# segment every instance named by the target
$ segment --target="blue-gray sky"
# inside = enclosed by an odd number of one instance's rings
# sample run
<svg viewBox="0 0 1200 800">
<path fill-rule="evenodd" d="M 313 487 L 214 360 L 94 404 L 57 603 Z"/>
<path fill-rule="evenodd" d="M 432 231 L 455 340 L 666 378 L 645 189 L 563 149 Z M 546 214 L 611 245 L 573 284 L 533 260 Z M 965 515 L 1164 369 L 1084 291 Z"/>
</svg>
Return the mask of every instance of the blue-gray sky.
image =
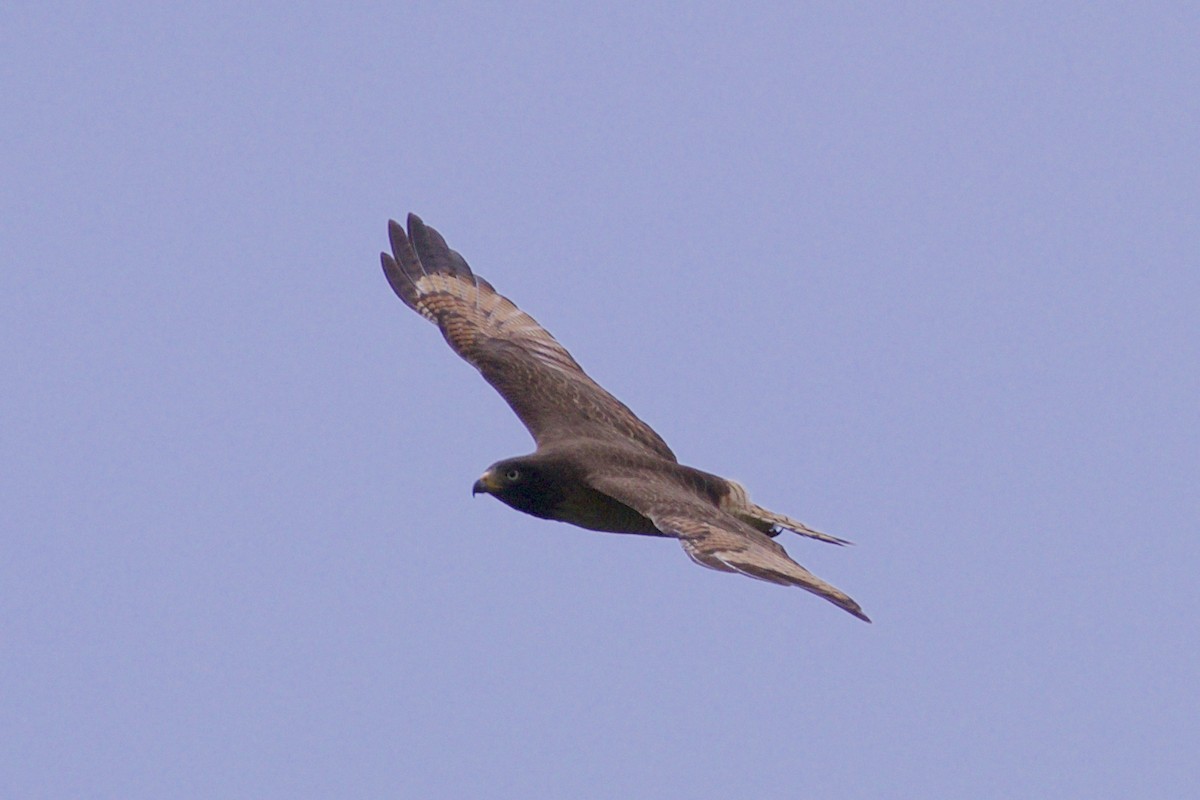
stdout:
<svg viewBox="0 0 1200 800">
<path fill-rule="evenodd" d="M 1197 503 L 1199 474 L 1200 14 L 1189 4 L 815 5 L 773 4 L 150 4 L 13 3 L 0 12 L 1 369 L 0 494 L 5 530 L 0 572 L 0 792 L 6 797 L 662 797 L 1182 797 L 1200 783 Z M 478 271 L 550 329 L 591 373 L 659 431 L 685 462 L 742 480 L 756 500 L 858 543 L 850 549 L 785 538 L 792 556 L 853 595 L 876 621 L 868 626 L 805 593 L 695 568 L 673 541 L 593 533 L 527 517 L 469 491 L 484 466 L 532 445 L 501 399 L 390 291 L 378 268 L 387 219 L 413 210 L 440 229 Z"/>
</svg>

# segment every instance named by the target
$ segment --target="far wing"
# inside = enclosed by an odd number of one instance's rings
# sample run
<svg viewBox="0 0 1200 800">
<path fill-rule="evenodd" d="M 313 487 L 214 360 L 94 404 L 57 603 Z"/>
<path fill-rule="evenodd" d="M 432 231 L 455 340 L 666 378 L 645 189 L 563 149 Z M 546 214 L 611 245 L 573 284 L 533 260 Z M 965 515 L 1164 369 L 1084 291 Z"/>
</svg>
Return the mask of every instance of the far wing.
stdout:
<svg viewBox="0 0 1200 800">
<path fill-rule="evenodd" d="M 410 213 L 407 232 L 395 221 L 388 222 L 392 254 L 381 253 L 383 270 L 394 291 L 404 303 L 438 325 L 448 343 L 463 358 L 473 365 L 507 402 L 533 436 L 539 447 L 558 439 L 590 437 L 606 441 L 630 443 L 671 462 L 676 457 L 660 436 L 622 403 L 593 381 L 549 332 L 473 272 L 461 255 L 449 248 L 441 234 Z"/>
</svg>

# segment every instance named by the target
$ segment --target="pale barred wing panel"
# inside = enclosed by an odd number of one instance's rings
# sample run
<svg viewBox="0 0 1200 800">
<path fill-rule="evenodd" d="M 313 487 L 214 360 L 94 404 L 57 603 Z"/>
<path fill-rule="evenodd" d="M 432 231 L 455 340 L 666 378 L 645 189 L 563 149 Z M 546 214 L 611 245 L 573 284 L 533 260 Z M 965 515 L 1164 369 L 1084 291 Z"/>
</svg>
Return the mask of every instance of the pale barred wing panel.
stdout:
<svg viewBox="0 0 1200 800">
<path fill-rule="evenodd" d="M 388 225 L 393 254 L 381 253 L 383 270 L 396 294 L 411 308 L 437 324 L 453 350 L 479 370 L 486 380 L 499 392 L 541 446 L 557 439 L 588 437 L 610 440 L 616 437 L 639 446 L 660 457 L 675 461 L 674 455 L 662 439 L 631 410 L 588 377 L 571 355 L 538 323 L 471 270 L 463 257 L 449 247 L 440 234 L 410 213 L 407 232 L 393 220 Z"/>
<path fill-rule="evenodd" d="M 600 474 L 588 475 L 588 482 L 594 488 L 633 508 L 650 519 L 661 532 L 678 538 L 685 552 L 695 563 L 715 570 L 738 573 L 772 583 L 802 588 L 825 599 L 864 621 L 871 622 L 857 602 L 840 590 L 816 576 L 790 558 L 784 548 L 769 537 L 691 493 L 686 486 L 673 480 L 670 475 L 644 470 L 632 470 L 618 476 Z"/>
</svg>

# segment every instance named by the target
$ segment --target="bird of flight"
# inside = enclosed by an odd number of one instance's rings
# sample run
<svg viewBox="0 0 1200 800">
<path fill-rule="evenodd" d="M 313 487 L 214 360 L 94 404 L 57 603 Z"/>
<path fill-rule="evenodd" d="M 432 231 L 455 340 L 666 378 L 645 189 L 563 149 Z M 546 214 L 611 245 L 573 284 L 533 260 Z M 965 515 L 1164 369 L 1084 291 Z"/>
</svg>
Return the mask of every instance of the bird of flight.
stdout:
<svg viewBox="0 0 1200 800">
<path fill-rule="evenodd" d="M 473 493 L 488 493 L 518 511 L 599 531 L 677 538 L 690 559 L 703 566 L 807 590 L 870 623 L 856 601 L 793 561 L 774 539 L 783 529 L 836 545 L 848 543 L 754 504 L 739 484 L 681 464 L 661 437 L 622 403 L 593 381 L 549 332 L 478 276 L 435 230 L 410 213 L 406 229 L 389 220 L 391 254 L 381 252 L 382 268 L 393 290 L 406 305 L 437 325 L 454 351 L 473 366 L 499 392 L 537 442 L 535 453 L 497 461 L 474 485 Z"/>
</svg>

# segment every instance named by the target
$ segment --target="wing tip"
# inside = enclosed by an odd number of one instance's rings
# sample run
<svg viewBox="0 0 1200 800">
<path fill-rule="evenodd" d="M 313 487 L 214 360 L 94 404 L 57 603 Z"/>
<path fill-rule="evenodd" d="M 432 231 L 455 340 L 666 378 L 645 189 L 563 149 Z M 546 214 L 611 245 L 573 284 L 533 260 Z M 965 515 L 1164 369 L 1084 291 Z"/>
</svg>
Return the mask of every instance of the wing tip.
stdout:
<svg viewBox="0 0 1200 800">
<path fill-rule="evenodd" d="M 410 212 L 407 216 L 407 243 L 414 254 L 422 272 L 429 275 L 441 273 L 470 278 L 475 277 L 465 259 L 448 245 L 444 237 L 434 227 L 426 225 L 418 215 Z M 399 224 L 394 227 L 399 231 Z"/>
<path fill-rule="evenodd" d="M 388 236 L 389 244 L 394 254 L 398 257 L 400 250 L 408 245 L 408 238 L 405 229 L 395 219 L 388 219 Z"/>
<path fill-rule="evenodd" d="M 403 270 L 395 258 L 389 253 L 381 252 L 380 257 L 383 273 L 394 293 L 408 306 L 415 309 L 416 293 L 411 279 Z"/>
<path fill-rule="evenodd" d="M 873 622 L 862 610 L 856 603 L 853 607 L 846 606 L 842 606 L 844 610 L 861 620 L 869 624 L 873 624 Z"/>
</svg>

